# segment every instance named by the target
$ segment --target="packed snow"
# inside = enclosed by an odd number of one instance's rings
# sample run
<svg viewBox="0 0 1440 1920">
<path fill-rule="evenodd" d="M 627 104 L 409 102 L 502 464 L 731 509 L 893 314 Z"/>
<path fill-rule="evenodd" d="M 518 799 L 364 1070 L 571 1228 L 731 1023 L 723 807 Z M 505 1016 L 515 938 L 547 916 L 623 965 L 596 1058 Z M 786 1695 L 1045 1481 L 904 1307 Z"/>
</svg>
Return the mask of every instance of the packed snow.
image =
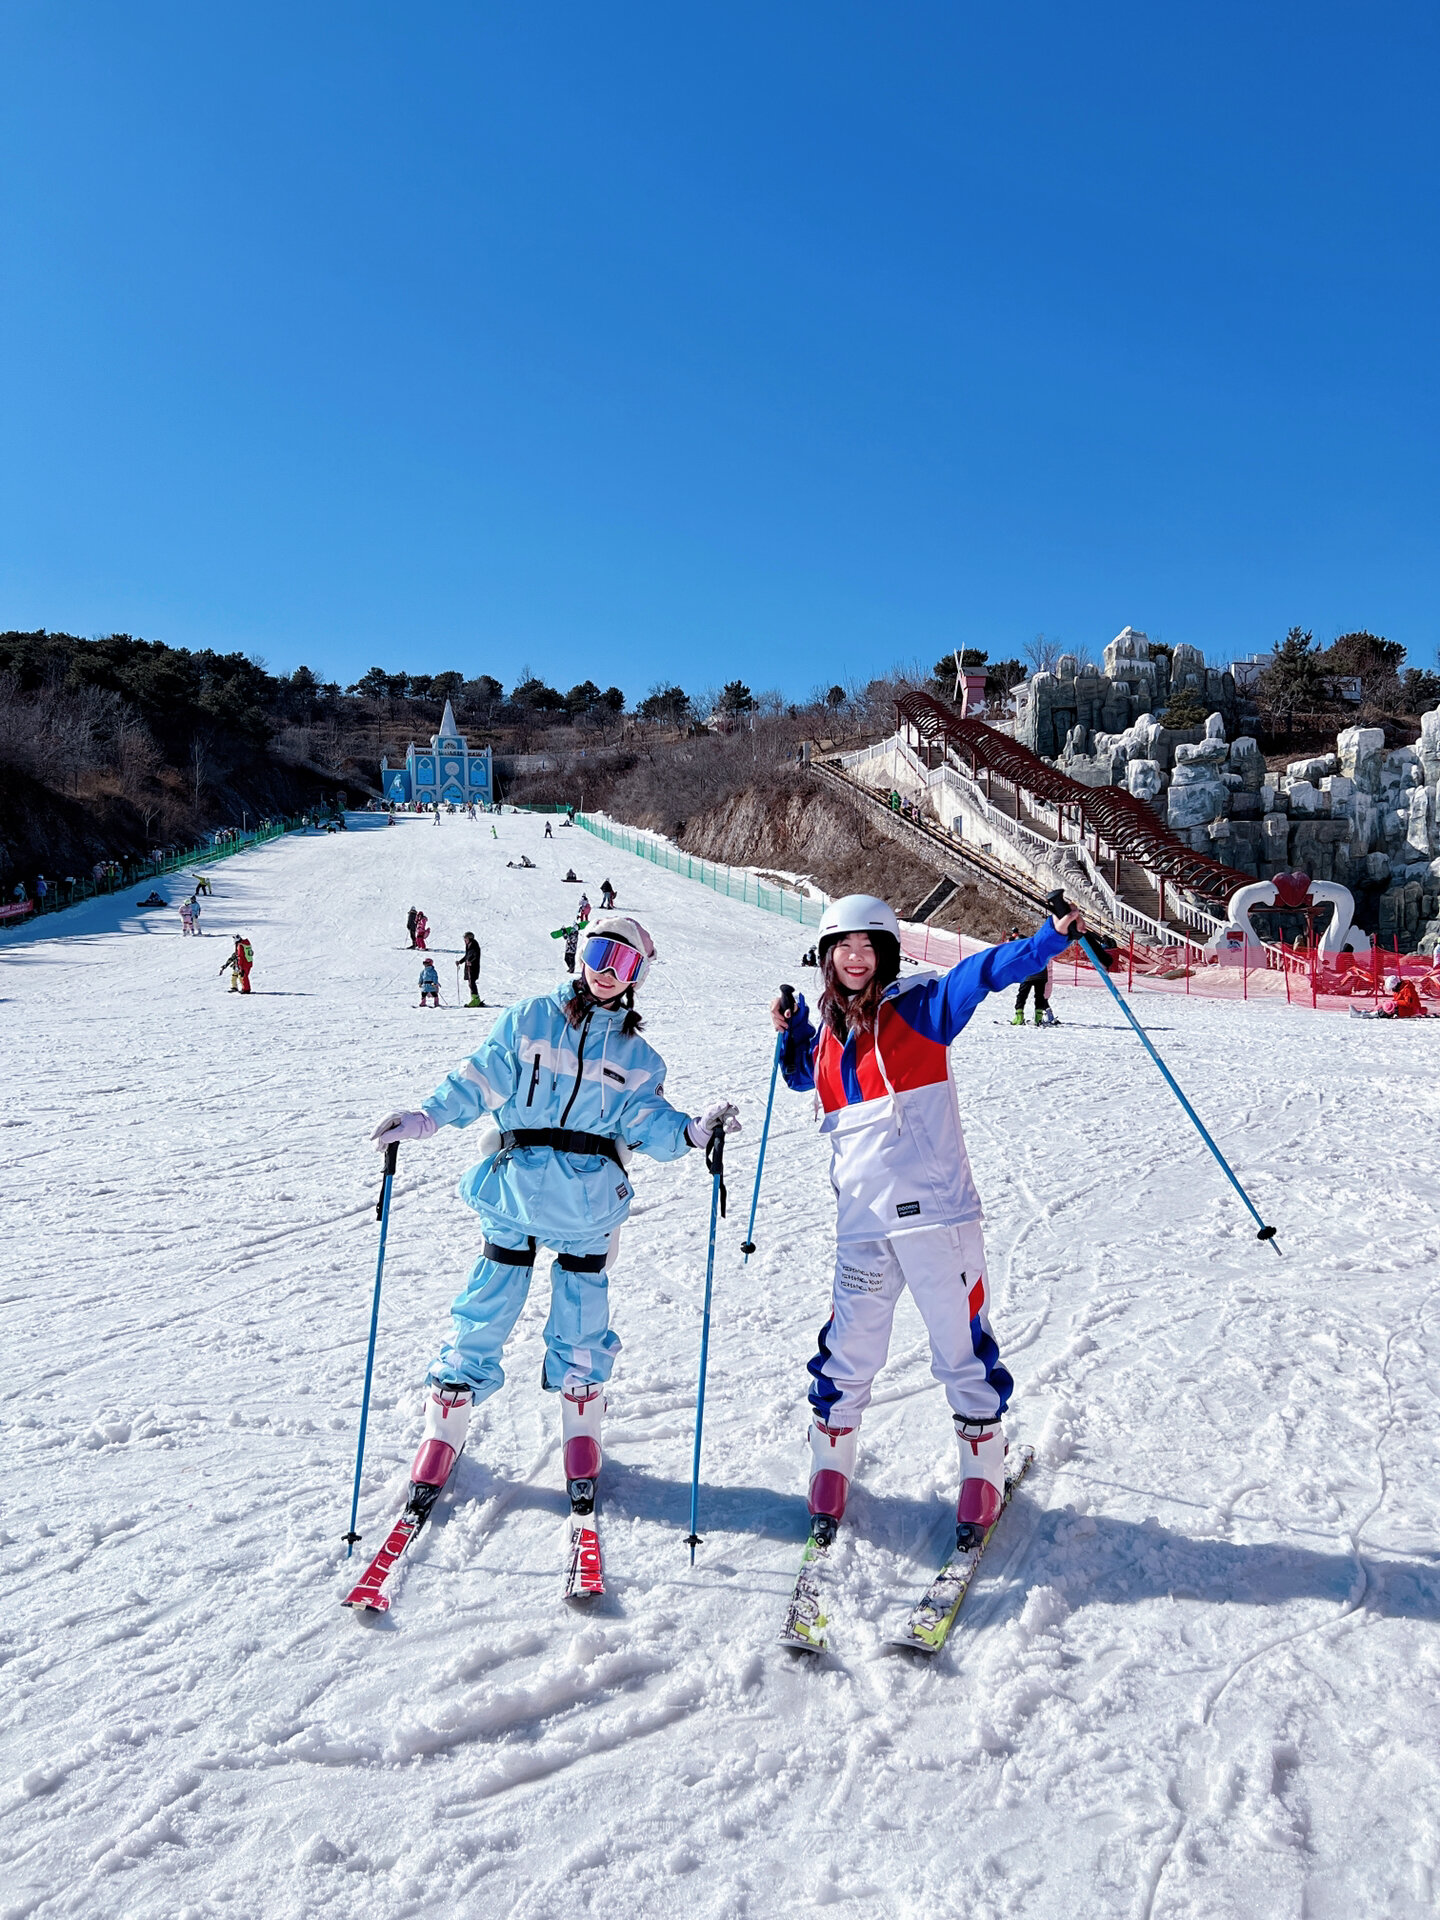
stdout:
<svg viewBox="0 0 1440 1920">
<path fill-rule="evenodd" d="M 964 1119 L 987 1220 L 998 1339 L 1018 1382 L 1009 1431 L 1039 1449 L 944 1654 L 929 1664 L 886 1643 L 941 1558 L 954 1506 L 956 1445 L 908 1299 L 863 1434 L 858 1484 L 837 1556 L 831 1653 L 817 1660 L 775 1644 L 805 1534 L 806 1362 L 827 1309 L 834 1208 L 809 1101 L 779 1090 L 751 1263 L 740 1256 L 773 1049 L 766 1005 L 813 934 L 537 818 L 352 821 L 346 836 L 296 836 L 216 865 L 203 939 L 182 938 L 177 917 L 101 900 L 0 940 L 4 1078 L 3 1709 L 0 1917 L 53 1916 L 690 1916 L 1305 1916 L 1430 1915 L 1440 1890 L 1439 1245 L 1435 1175 L 1440 1025 L 1357 1023 L 1299 1008 L 1136 997 L 1154 1039 L 1279 1235 L 1282 1259 L 1265 1246 L 1114 1007 L 1059 984 L 1057 1030 L 1011 1029 L 1008 999 L 988 1002 L 954 1048 Z M 473 1139 L 456 1129 L 400 1150 L 356 1559 L 342 1560 L 375 1260 L 376 1120 L 429 1094 L 494 1017 L 456 1006 L 454 959 L 473 928 L 492 1006 L 552 986 L 577 890 L 560 879 L 571 862 L 594 900 L 607 873 L 661 949 L 642 1001 L 678 1105 L 740 1104 L 717 1267 L 698 1562 L 684 1547 L 709 1199 L 702 1157 L 633 1167 L 639 1195 L 610 1292 L 624 1348 L 610 1391 L 603 1515 L 610 1595 L 586 1614 L 559 1601 L 564 1510 L 556 1397 L 539 1392 L 546 1264 L 511 1347 L 508 1385 L 477 1414 L 466 1455 L 384 1618 L 355 1617 L 337 1602 L 399 1509 L 421 1423 L 423 1378 L 480 1235 L 456 1191 Z M 420 1011 L 405 910 L 429 914 L 447 1005 Z M 220 969 L 234 931 L 254 941 L 254 995 L 231 995 Z"/>
</svg>

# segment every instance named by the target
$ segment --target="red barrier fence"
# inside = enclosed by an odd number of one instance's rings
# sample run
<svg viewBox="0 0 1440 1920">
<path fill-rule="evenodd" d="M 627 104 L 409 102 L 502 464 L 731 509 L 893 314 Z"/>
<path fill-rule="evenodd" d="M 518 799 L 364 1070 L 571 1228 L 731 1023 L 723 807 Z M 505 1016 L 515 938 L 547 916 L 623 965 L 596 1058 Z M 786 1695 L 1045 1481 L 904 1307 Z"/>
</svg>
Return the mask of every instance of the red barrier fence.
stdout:
<svg viewBox="0 0 1440 1920">
<path fill-rule="evenodd" d="M 1384 979 L 1397 976 L 1413 981 L 1422 996 L 1440 1003 L 1440 973 L 1431 957 L 1387 951 L 1377 946 L 1367 953 L 1331 956 L 1277 944 L 1264 946 L 1262 964 L 1250 949 L 1216 959 L 1188 941 L 1160 948 L 1132 941 L 1120 949 L 1113 977 L 1126 988 L 1229 1000 L 1280 1000 L 1325 1011 L 1344 1011 L 1357 1000 L 1378 1003 L 1385 995 Z M 924 925 L 902 922 L 902 948 L 908 958 L 944 969 L 985 948 L 988 943 Z M 1053 963 L 1055 982 L 1066 985 L 1100 987 L 1094 968 L 1074 943 Z"/>
</svg>

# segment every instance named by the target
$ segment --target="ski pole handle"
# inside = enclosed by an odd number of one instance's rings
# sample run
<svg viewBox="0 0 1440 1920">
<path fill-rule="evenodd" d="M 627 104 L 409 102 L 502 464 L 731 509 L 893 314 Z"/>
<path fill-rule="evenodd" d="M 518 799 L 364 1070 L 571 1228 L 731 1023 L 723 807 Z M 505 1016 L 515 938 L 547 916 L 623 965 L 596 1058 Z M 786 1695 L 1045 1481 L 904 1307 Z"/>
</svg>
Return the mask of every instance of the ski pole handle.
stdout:
<svg viewBox="0 0 1440 1920">
<path fill-rule="evenodd" d="M 795 991 L 792 985 L 788 983 L 781 983 L 779 995 L 781 1010 L 787 1017 L 792 1016 L 796 1009 Z"/>
<path fill-rule="evenodd" d="M 384 1151 L 384 1166 L 381 1190 L 377 1199 L 375 1215 L 377 1222 L 383 1218 L 388 1187 L 396 1172 L 398 1159 L 398 1141 L 389 1142 Z"/>
</svg>

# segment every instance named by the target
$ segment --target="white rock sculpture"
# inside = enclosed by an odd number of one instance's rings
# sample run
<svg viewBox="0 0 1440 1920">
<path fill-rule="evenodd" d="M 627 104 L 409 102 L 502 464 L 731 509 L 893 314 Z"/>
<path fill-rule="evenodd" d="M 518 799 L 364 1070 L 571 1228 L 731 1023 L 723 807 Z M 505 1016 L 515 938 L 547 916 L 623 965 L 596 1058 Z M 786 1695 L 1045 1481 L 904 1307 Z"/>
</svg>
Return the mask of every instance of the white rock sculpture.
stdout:
<svg viewBox="0 0 1440 1920">
<path fill-rule="evenodd" d="M 1129 792 L 1137 798 L 1147 801 L 1153 800 L 1163 790 L 1165 783 L 1165 774 L 1158 761 L 1146 758 L 1128 760 L 1126 767 L 1126 785 Z"/>
<path fill-rule="evenodd" d="M 1344 730 L 1337 735 L 1337 748 L 1340 772 L 1354 780 L 1358 787 L 1372 795 L 1380 792 L 1381 759 L 1384 754 L 1384 732 L 1378 728 L 1355 727 Z"/>
</svg>

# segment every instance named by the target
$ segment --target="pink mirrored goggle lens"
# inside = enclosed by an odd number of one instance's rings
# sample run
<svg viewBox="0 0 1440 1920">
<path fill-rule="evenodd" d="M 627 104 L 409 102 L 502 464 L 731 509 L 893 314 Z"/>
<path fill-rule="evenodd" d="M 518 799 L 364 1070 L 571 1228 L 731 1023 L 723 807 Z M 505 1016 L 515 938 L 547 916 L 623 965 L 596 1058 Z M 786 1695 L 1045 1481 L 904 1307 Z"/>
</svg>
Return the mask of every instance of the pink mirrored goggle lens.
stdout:
<svg viewBox="0 0 1440 1920">
<path fill-rule="evenodd" d="M 641 971 L 644 957 L 637 949 L 618 941 L 596 937 L 586 941 L 583 951 L 584 964 L 596 973 L 611 972 L 617 981 L 626 984 L 633 982 Z"/>
</svg>

